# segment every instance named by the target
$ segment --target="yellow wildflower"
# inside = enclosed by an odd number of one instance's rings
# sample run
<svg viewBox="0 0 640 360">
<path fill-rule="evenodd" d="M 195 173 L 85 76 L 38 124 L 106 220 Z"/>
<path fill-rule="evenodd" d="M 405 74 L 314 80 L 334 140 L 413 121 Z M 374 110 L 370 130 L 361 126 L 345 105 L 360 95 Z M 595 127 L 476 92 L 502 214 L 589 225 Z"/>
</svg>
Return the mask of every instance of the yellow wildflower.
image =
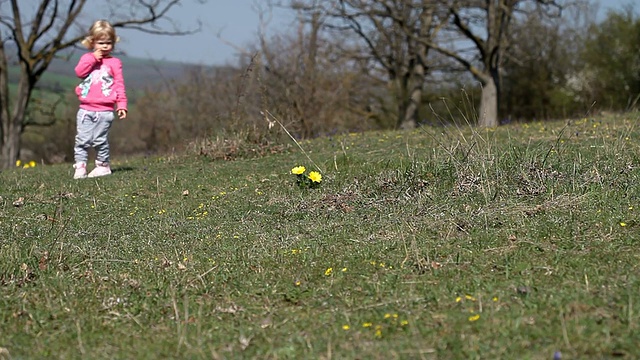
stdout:
<svg viewBox="0 0 640 360">
<path fill-rule="evenodd" d="M 622 227 L 626 227 L 628 225 L 624 222 L 620 222 L 620 226 Z"/>
<path fill-rule="evenodd" d="M 376 326 L 375 337 L 380 338 L 382 337 L 382 327 L 379 325 Z"/>
<path fill-rule="evenodd" d="M 30 167 L 36 167 L 36 165 L 37 165 L 35 161 L 31 160 L 33 161 L 31 161 L 28 163 Z"/>
<path fill-rule="evenodd" d="M 21 164 L 21 160 L 16 160 L 16 167 L 21 167 L 22 163 Z"/>
<path fill-rule="evenodd" d="M 322 176 L 319 172 L 313 171 L 311 172 L 310 172 L 308 176 L 311 181 L 316 183 L 320 183 L 322 180 Z"/>
<path fill-rule="evenodd" d="M 299 175 L 303 174 L 306 170 L 307 169 L 303 166 L 297 166 L 293 168 L 292 167 L 291 172 L 292 174 Z"/>
<path fill-rule="evenodd" d="M 400 323 L 401 326 L 405 326 L 408 325 L 409 322 L 406 320 L 402 320 Z"/>
<path fill-rule="evenodd" d="M 473 322 L 479 320 L 480 316 L 481 315 L 478 314 L 471 316 L 467 319 L 471 322 Z"/>
<path fill-rule="evenodd" d="M 366 322 L 361 326 L 366 327 L 371 327 L 372 325 L 372 323 L 370 322 Z"/>
<path fill-rule="evenodd" d="M 350 328 L 350 326 L 348 325 L 343 325 L 342 328 L 344 330 L 349 330 Z"/>
<path fill-rule="evenodd" d="M 330 276 L 332 273 L 333 269 L 331 267 L 329 268 L 325 271 L 325 276 Z"/>
</svg>

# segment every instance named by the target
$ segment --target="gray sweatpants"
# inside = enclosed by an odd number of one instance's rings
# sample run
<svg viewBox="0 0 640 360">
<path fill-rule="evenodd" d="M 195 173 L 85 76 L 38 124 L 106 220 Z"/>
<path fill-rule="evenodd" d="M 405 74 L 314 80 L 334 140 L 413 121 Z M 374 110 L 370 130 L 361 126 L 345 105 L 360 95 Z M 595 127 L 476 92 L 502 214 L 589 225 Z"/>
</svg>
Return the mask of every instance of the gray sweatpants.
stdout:
<svg viewBox="0 0 640 360">
<path fill-rule="evenodd" d="M 96 151 L 96 161 L 106 163 L 108 163 L 110 154 L 108 139 L 108 133 L 115 116 L 113 111 L 96 112 L 83 109 L 79 109 L 77 116 L 77 133 L 75 138 L 74 159 L 76 163 L 81 162 L 87 163 L 88 157 L 88 151 L 89 147 L 94 147 Z"/>
</svg>

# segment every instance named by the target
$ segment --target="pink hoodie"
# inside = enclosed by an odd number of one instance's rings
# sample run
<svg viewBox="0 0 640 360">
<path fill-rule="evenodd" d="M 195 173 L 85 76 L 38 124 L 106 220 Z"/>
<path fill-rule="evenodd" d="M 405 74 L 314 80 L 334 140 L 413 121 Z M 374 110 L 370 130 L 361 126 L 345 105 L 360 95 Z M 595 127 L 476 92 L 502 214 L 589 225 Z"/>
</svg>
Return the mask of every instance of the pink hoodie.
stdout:
<svg viewBox="0 0 640 360">
<path fill-rule="evenodd" d="M 108 57 L 98 60 L 94 57 L 92 53 L 86 53 L 80 59 L 75 69 L 76 75 L 84 80 L 76 87 L 76 93 L 80 101 L 80 108 L 90 111 L 114 111 L 114 104 L 117 110 L 127 110 L 127 100 L 121 61 L 114 57 Z"/>
</svg>

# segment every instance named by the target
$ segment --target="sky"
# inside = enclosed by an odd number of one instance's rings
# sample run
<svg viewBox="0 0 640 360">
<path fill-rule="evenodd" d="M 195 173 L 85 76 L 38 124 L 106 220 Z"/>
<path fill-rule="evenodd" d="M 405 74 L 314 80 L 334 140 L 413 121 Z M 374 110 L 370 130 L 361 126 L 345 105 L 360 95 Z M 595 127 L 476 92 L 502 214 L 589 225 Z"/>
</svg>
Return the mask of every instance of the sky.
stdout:
<svg viewBox="0 0 640 360">
<path fill-rule="evenodd" d="M 228 62 L 233 62 L 237 53 L 251 43 L 255 43 L 260 29 L 260 23 L 258 6 L 267 2 L 262 0 L 209 0 L 203 4 L 196 0 L 183 0 L 182 4 L 171 12 L 171 16 L 183 29 L 193 29 L 199 20 L 202 24 L 202 28 L 200 32 L 191 35 L 181 36 L 168 36 L 152 35 L 133 30 L 118 29 L 118 34 L 121 39 L 118 48 L 130 56 L 211 65 L 222 65 Z M 267 34 L 287 27 L 290 22 L 291 12 L 277 9 L 269 13 L 262 11 L 270 19 L 265 30 Z"/>
<path fill-rule="evenodd" d="M 198 19 L 202 24 L 202 30 L 195 34 L 184 36 L 166 36 L 152 35 L 132 30 L 117 30 L 122 42 L 118 43 L 119 50 L 124 51 L 128 56 L 210 65 L 222 65 L 233 62 L 238 51 L 237 47 L 246 49 L 248 44 L 255 43 L 260 28 L 259 13 L 255 5 L 265 4 L 265 0 L 209 0 L 204 3 L 197 0 L 184 0 L 181 6 L 174 9 L 170 16 L 180 25 L 187 30 L 197 25 Z M 272 12 L 266 31 L 267 34 L 284 31 L 291 28 L 293 13 L 282 10 Z M 599 0 L 600 6 L 599 16 L 603 16 L 607 9 L 621 9 L 624 5 L 637 3 L 638 0 Z M 640 11 L 640 6 L 636 6 L 636 11 Z M 99 18 L 99 14 L 94 15 Z"/>
</svg>

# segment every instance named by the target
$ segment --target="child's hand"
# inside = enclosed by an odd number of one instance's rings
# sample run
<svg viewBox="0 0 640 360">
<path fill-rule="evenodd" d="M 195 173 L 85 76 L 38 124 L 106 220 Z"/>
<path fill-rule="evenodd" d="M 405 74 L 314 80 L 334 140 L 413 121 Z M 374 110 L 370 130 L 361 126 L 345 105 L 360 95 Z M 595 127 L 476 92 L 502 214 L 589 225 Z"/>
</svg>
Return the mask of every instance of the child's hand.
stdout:
<svg viewBox="0 0 640 360">
<path fill-rule="evenodd" d="M 127 110 L 123 109 L 119 109 L 118 111 L 117 109 L 117 112 L 119 119 L 125 119 L 127 115 Z"/>
<path fill-rule="evenodd" d="M 93 55 L 95 58 L 95 59 L 99 61 L 102 60 L 103 56 L 103 52 L 101 50 L 97 49 L 93 51 Z"/>
</svg>

